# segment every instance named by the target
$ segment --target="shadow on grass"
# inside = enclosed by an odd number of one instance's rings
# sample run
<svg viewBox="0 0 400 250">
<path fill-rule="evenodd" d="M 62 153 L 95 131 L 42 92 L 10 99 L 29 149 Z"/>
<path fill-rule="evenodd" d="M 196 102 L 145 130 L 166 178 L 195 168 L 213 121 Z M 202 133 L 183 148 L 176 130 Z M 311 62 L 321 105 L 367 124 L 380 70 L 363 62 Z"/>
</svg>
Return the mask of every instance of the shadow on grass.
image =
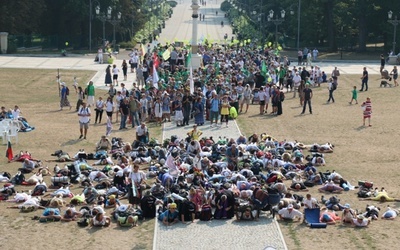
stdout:
<svg viewBox="0 0 400 250">
<path fill-rule="evenodd" d="M 361 125 L 361 126 L 355 128 L 356 131 L 361 131 L 369 127 L 365 126 Z"/>
<path fill-rule="evenodd" d="M 70 140 L 69 140 L 61 144 L 61 146 L 75 145 L 76 144 L 80 141 L 82 140 L 78 139 L 72 139 Z"/>
</svg>

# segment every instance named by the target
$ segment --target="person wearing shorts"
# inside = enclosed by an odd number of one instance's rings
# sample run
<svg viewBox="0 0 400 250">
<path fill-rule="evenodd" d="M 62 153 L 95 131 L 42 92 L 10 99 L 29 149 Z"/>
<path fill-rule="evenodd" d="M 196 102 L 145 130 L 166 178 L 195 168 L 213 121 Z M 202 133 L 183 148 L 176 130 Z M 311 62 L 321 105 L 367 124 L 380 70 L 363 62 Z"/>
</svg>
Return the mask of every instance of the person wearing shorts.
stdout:
<svg viewBox="0 0 400 250">
<path fill-rule="evenodd" d="M 113 73 L 113 84 L 116 86 L 118 86 L 118 78 L 119 70 L 116 66 L 114 63 L 112 71 Z"/>
<path fill-rule="evenodd" d="M 245 113 L 247 113 L 251 99 L 252 91 L 249 84 L 246 84 L 245 89 L 244 87 L 242 98 L 240 100 L 240 114 L 243 110 L 243 107 L 245 103 L 246 105 L 246 109 Z"/>
<path fill-rule="evenodd" d="M 78 112 L 80 128 L 80 135 L 79 139 L 83 138 L 86 139 L 87 132 L 89 125 L 90 120 L 91 112 L 89 107 L 87 107 L 86 102 L 83 102 L 81 107 Z"/>
</svg>

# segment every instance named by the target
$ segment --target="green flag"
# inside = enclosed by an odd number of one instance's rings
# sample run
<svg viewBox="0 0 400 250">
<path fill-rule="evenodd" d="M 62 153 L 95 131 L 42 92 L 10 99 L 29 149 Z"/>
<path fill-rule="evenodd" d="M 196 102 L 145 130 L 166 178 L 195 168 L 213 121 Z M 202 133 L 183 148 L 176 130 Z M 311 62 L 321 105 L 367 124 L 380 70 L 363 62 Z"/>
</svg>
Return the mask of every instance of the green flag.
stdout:
<svg viewBox="0 0 400 250">
<path fill-rule="evenodd" d="M 262 74 L 265 78 L 267 74 L 267 68 L 264 60 L 262 61 L 261 70 L 261 76 Z"/>
<path fill-rule="evenodd" d="M 192 57 L 191 52 L 189 52 L 187 58 L 186 56 L 186 61 L 185 65 L 186 63 L 186 68 L 190 68 L 189 67 L 191 63 L 191 55 Z"/>
<path fill-rule="evenodd" d="M 219 62 L 215 62 L 215 66 L 214 64 L 215 68 L 216 76 L 219 75 L 220 69 L 220 67 Z"/>
</svg>

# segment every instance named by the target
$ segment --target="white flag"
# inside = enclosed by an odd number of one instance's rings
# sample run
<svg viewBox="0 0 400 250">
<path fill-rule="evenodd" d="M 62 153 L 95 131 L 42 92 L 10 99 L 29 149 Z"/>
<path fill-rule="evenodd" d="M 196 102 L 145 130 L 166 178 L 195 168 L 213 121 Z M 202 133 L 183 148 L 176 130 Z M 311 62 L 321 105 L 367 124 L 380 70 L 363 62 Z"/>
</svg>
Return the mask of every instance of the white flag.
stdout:
<svg viewBox="0 0 400 250">
<path fill-rule="evenodd" d="M 153 86 L 157 89 L 159 89 L 158 83 L 159 79 L 157 71 L 155 65 L 153 65 L 153 76 L 152 78 L 153 82 Z"/>
<path fill-rule="evenodd" d="M 194 92 L 194 85 L 193 74 L 193 70 L 191 66 L 190 68 L 190 93 L 193 94 Z"/>
</svg>

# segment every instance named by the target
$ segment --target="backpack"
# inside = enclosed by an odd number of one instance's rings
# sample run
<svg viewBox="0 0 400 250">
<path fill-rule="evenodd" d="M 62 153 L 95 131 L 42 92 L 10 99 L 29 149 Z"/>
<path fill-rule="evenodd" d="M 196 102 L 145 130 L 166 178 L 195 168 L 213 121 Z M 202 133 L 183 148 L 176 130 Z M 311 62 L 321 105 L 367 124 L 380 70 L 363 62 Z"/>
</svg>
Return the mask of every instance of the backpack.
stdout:
<svg viewBox="0 0 400 250">
<path fill-rule="evenodd" d="M 141 200 L 141 207 L 143 215 L 143 217 L 148 218 L 154 218 L 156 213 L 156 205 L 155 207 L 156 198 L 153 196 L 144 196 Z"/>
<path fill-rule="evenodd" d="M 283 102 L 285 98 L 285 96 L 283 92 L 280 92 L 280 101 Z"/>
<path fill-rule="evenodd" d="M 25 181 L 25 177 L 23 173 L 19 172 L 21 173 L 19 173 L 13 177 L 12 182 L 13 184 L 20 185 Z"/>
<path fill-rule="evenodd" d="M 204 204 L 201 209 L 201 210 L 199 218 L 202 221 L 210 221 L 212 216 L 212 210 L 210 205 L 208 204 Z"/>
<path fill-rule="evenodd" d="M 332 82 L 332 90 L 336 90 L 337 88 L 337 82 Z"/>
<path fill-rule="evenodd" d="M 66 94 L 68 97 L 69 93 L 69 89 L 70 88 L 66 87 Z"/>
</svg>

